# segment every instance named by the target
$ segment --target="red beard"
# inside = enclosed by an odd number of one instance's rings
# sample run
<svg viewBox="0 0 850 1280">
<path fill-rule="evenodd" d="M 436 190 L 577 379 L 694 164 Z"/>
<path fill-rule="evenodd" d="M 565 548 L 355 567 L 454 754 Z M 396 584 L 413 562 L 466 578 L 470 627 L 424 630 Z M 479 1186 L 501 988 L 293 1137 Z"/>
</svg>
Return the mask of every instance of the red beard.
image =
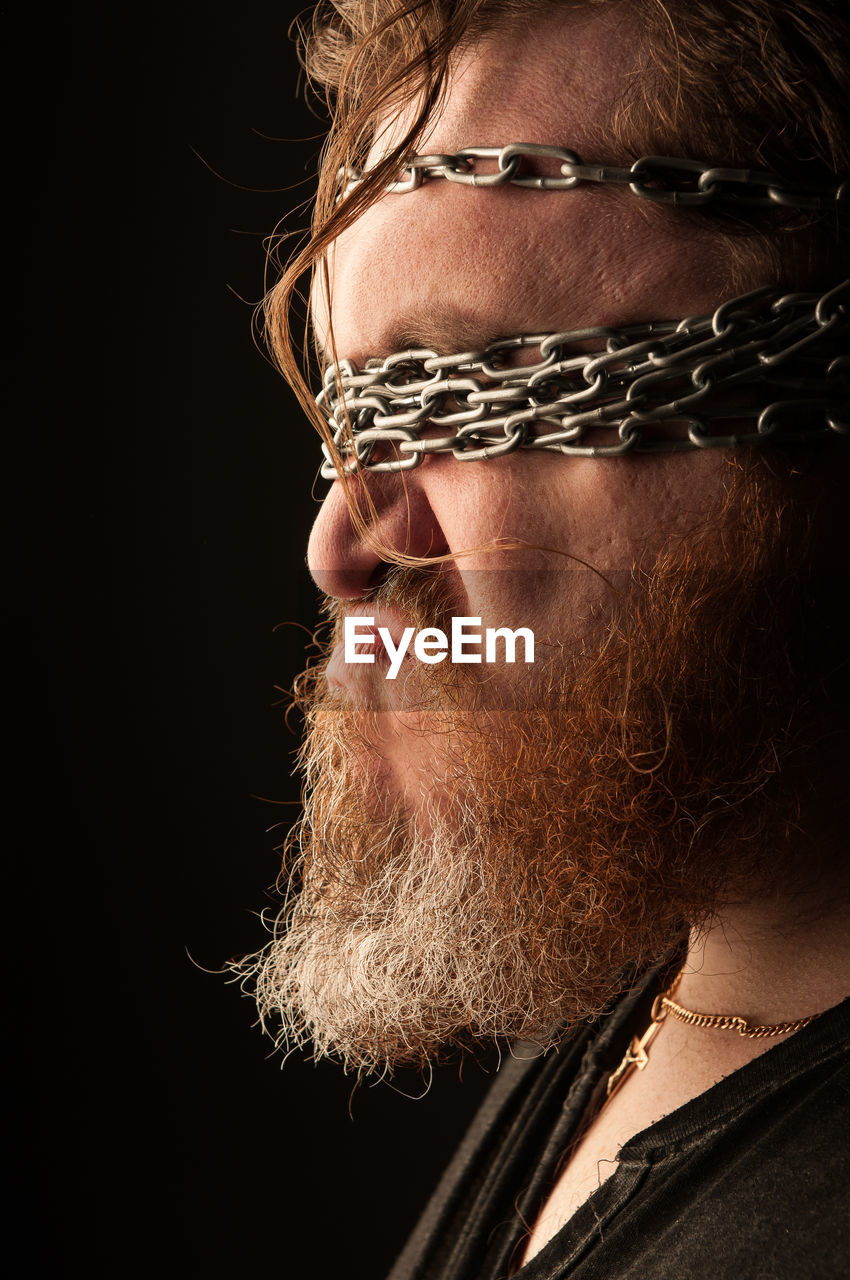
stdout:
<svg viewBox="0 0 850 1280">
<path fill-rule="evenodd" d="M 726 504 L 717 519 L 672 546 L 613 599 L 601 632 L 570 657 L 549 663 L 544 683 L 501 690 L 445 663 L 411 683 L 415 705 L 405 712 L 405 732 L 415 745 L 411 716 L 419 723 L 418 783 L 403 801 L 387 783 L 380 763 L 392 712 L 367 710 L 326 686 L 323 663 L 301 676 L 296 692 L 309 728 L 302 755 L 307 787 L 306 811 L 289 844 L 299 851 L 288 871 L 300 885 L 282 914 L 277 939 L 242 969 L 256 972 L 260 1013 L 282 1018 L 281 1043 L 308 1045 L 362 1072 L 427 1061 L 449 1045 L 502 1037 L 531 1037 L 549 1045 L 573 1024 L 599 1014 L 641 971 L 672 956 L 690 927 L 714 915 L 728 898 L 791 872 L 781 853 L 800 820 L 807 769 L 824 724 L 819 720 L 812 655 L 817 647 L 805 568 L 812 557 L 804 521 L 782 500 L 783 486 L 758 463 L 736 469 Z M 400 607 L 418 625 L 442 626 L 448 606 L 443 575 L 405 569 L 391 575 L 377 597 Z"/>
</svg>

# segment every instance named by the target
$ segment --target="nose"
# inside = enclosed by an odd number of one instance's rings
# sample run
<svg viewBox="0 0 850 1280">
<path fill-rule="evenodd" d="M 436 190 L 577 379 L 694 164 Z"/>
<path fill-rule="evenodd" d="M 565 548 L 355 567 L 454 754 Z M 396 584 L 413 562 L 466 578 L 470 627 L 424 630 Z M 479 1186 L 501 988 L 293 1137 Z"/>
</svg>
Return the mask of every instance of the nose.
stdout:
<svg viewBox="0 0 850 1280">
<path fill-rule="evenodd" d="M 423 488 L 409 478 L 396 473 L 373 473 L 367 476 L 352 477 L 349 493 L 363 517 L 368 531 L 380 543 L 377 547 L 355 527 L 342 484 L 335 481 L 320 510 L 311 533 L 308 548 L 308 565 L 315 583 L 325 594 L 341 599 L 360 598 L 377 583 L 382 567 L 389 562 L 382 548 L 417 557 L 436 557 L 448 551 L 446 540 L 436 515 Z M 370 509 L 364 490 L 368 491 L 374 513 Z"/>
</svg>

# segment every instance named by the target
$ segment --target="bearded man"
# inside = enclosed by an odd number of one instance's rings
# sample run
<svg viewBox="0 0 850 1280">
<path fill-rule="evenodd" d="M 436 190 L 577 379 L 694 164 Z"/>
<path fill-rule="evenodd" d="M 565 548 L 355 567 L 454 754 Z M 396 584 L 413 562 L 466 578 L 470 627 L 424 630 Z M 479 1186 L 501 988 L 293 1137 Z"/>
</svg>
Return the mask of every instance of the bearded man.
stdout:
<svg viewBox="0 0 850 1280">
<path fill-rule="evenodd" d="M 850 951 L 845 827 L 848 693 L 843 568 L 850 474 L 847 333 L 848 16 L 842 4 L 753 0 L 492 0 L 339 0 L 319 9 L 306 47 L 309 73 L 328 88 L 335 123 L 324 157 L 312 238 L 268 299 L 269 330 L 279 361 L 323 433 L 329 491 L 310 539 L 309 562 L 332 624 L 325 655 L 297 685 L 307 720 L 305 814 L 292 840 L 292 891 L 270 948 L 249 962 L 263 1018 L 282 1020 L 281 1041 L 381 1074 L 483 1040 L 511 1046 L 491 1093 L 394 1272 L 392 1280 L 494 1280 L 498 1277 L 838 1276 L 847 1267 L 845 1117 Z M 296 362 L 286 314 L 306 268 L 315 268 L 310 314 L 327 370 L 315 405 Z M 458 625 L 495 636 L 486 662 L 470 642 L 449 654 L 439 637 Z"/>
</svg>

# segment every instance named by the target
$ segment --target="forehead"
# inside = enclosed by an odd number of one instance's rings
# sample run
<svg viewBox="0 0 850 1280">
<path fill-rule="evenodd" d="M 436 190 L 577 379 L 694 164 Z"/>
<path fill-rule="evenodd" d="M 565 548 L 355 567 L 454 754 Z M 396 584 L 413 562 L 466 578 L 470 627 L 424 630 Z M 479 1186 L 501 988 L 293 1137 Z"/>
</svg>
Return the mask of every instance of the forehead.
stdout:
<svg viewBox="0 0 850 1280">
<path fill-rule="evenodd" d="M 468 130 L 479 130 L 478 143 L 489 145 L 488 133 L 499 140 L 521 128 L 523 141 L 552 142 L 553 136 L 566 127 L 575 145 L 605 145 L 607 125 L 624 90 L 637 71 L 639 40 L 625 38 L 623 5 L 613 4 L 597 7 L 557 5 L 519 17 L 501 16 L 496 25 L 476 31 L 456 52 L 450 64 L 446 93 L 423 132 L 421 150 L 455 149 L 469 142 Z M 389 112 L 376 131 L 374 154 L 382 153 L 402 138 L 413 117 L 410 109 Z"/>
<path fill-rule="evenodd" d="M 385 194 L 342 234 L 329 253 L 335 354 L 361 363 L 366 357 L 418 345 L 458 351 L 510 334 L 554 331 L 601 324 L 619 325 L 713 309 L 725 263 L 718 245 L 705 245 L 697 284 L 688 255 L 682 253 L 682 226 L 678 217 L 643 209 L 611 188 L 544 193 L 507 187 L 487 191 L 435 181 L 408 195 Z M 452 152 L 467 146 L 493 146 L 513 142 L 554 144 L 576 151 L 583 159 L 604 162 L 621 160 L 612 141 L 612 118 L 638 72 L 640 39 L 625 22 L 621 5 L 598 8 L 556 8 L 481 35 L 460 50 L 452 67 L 446 95 L 418 147 L 421 152 Z M 409 119 L 390 116 L 379 131 L 374 153 L 384 152 L 404 136 Z M 314 322 L 319 339 L 328 347 L 328 312 L 320 290 L 314 292 Z"/>
<path fill-rule="evenodd" d="M 609 150 L 598 159 L 610 158 L 610 122 L 623 93 L 637 74 L 639 40 L 625 37 L 623 6 L 618 4 L 600 8 L 553 6 L 551 10 L 501 24 L 495 30 L 479 34 L 459 51 L 451 71 L 448 95 L 423 138 L 422 150 L 453 150 L 468 143 L 471 132 L 482 146 L 504 141 L 507 137 L 528 142 L 550 143 L 561 137 L 575 149 Z"/>
</svg>

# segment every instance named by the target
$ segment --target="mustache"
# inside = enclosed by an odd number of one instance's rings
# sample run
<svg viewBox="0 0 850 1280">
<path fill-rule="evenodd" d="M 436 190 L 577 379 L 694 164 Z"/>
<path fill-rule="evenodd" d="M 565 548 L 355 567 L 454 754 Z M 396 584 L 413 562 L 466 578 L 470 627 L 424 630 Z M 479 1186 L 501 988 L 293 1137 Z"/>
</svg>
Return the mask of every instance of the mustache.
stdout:
<svg viewBox="0 0 850 1280">
<path fill-rule="evenodd" d="M 338 643 L 342 638 L 342 630 L 345 618 L 354 611 L 374 607 L 392 608 L 403 614 L 417 630 L 430 626 L 442 627 L 451 617 L 453 612 L 463 609 L 458 583 L 452 581 L 446 566 L 441 564 L 433 568 L 390 566 L 373 589 L 354 599 L 343 600 L 321 593 L 320 610 L 326 625 L 330 625 L 332 643 Z"/>
</svg>

